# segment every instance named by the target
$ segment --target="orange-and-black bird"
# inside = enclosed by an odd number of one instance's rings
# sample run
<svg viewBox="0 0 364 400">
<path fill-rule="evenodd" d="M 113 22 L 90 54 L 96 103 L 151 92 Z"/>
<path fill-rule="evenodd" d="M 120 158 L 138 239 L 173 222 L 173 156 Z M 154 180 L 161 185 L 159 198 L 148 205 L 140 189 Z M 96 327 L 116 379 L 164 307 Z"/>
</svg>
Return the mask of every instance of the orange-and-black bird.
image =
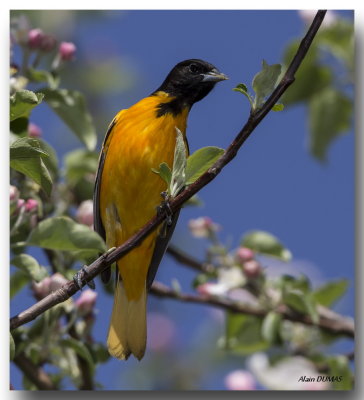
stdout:
<svg viewBox="0 0 364 400">
<path fill-rule="evenodd" d="M 136 232 L 150 219 L 155 215 L 156 209 L 161 202 L 161 192 L 166 191 L 166 183 L 151 170 L 165 161 L 172 168 L 176 138 L 176 127 L 182 132 L 187 146 L 185 134 L 188 114 L 193 104 L 204 98 L 213 88 L 217 82 L 227 79 L 226 75 L 221 73 L 210 63 L 197 59 L 190 59 L 178 63 L 171 71 L 158 89 L 129 108 L 119 112 L 112 121 L 105 137 L 100 156 L 94 191 L 94 228 L 105 240 L 109 248 L 120 245 Z M 178 212 L 173 217 L 172 225 L 167 227 L 167 233 L 162 234 L 157 231 L 148 236 L 142 243 L 117 262 L 117 278 L 112 315 L 109 330 L 107 344 L 110 354 L 119 359 L 127 359 L 131 353 L 140 360 L 144 356 L 146 345 L 146 304 L 147 292 L 153 281 L 158 267 L 167 247 L 178 217 Z M 107 281 L 110 276 L 110 270 L 102 274 L 103 281 Z"/>
</svg>

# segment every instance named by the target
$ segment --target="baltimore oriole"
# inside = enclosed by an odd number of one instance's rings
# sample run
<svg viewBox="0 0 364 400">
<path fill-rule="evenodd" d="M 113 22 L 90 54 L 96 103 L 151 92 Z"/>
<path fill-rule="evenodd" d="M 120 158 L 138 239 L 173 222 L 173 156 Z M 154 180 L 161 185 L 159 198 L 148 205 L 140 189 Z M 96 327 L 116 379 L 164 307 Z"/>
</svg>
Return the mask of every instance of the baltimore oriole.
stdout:
<svg viewBox="0 0 364 400">
<path fill-rule="evenodd" d="M 193 104 L 202 99 L 211 91 L 216 83 L 227 78 L 212 65 L 202 60 L 191 59 L 179 63 L 173 68 L 159 88 L 150 95 L 129 108 L 119 112 L 112 121 L 106 134 L 100 155 L 94 193 L 94 228 L 106 241 L 108 248 L 118 246 L 139 230 L 145 223 L 155 215 L 157 206 L 161 203 L 161 192 L 166 191 L 166 183 L 151 170 L 165 161 L 171 168 L 173 162 L 176 139 L 176 127 L 182 132 L 187 146 L 185 133 L 188 114 Z M 107 344 L 110 354 L 119 359 L 127 359 L 131 353 L 140 360 L 144 356 L 146 344 L 146 305 L 147 291 L 153 282 L 157 269 L 164 254 L 178 218 L 178 213 L 172 217 L 172 224 L 162 233 L 155 232 L 148 236 L 141 245 L 135 248 L 117 263 L 118 270 L 112 315 L 109 330 Z M 103 273 L 102 277 L 105 282 L 110 276 L 110 270 Z"/>
</svg>

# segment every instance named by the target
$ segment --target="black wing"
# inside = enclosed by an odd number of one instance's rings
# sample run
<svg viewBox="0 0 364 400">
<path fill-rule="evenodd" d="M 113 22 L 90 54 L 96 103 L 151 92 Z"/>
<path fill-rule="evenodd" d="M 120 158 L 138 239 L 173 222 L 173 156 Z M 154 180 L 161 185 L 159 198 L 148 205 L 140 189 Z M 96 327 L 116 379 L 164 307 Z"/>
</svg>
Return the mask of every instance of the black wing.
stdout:
<svg viewBox="0 0 364 400">
<path fill-rule="evenodd" d="M 105 229 L 102 223 L 101 215 L 100 210 L 100 198 L 101 178 L 103 170 L 106 154 L 105 145 L 110 134 L 116 122 L 115 118 L 110 124 L 104 140 L 100 154 L 98 168 L 95 181 L 93 200 L 94 226 L 94 230 L 106 241 L 106 236 Z M 110 279 L 111 275 L 111 267 L 109 267 L 101 273 L 101 278 L 104 283 L 108 283 Z"/>
<path fill-rule="evenodd" d="M 159 234 L 156 239 L 156 242 L 150 265 L 148 270 L 147 281 L 147 290 L 149 290 L 153 282 L 157 272 L 158 268 L 163 257 L 168 247 L 168 245 L 173 234 L 175 227 L 177 223 L 180 212 L 180 210 L 173 215 L 171 225 L 167 227 L 166 223 L 162 226 Z M 187 154 L 190 154 L 189 149 L 189 145 L 186 137 L 185 139 L 185 145 L 187 150 Z"/>
<path fill-rule="evenodd" d="M 172 223 L 169 227 L 168 225 L 162 226 L 160 232 L 157 237 L 155 246 L 150 265 L 148 270 L 147 281 L 147 290 L 149 290 L 153 282 L 158 269 L 160 263 L 167 249 L 169 243 L 172 236 L 179 216 L 180 210 L 173 215 L 172 219 Z"/>
</svg>

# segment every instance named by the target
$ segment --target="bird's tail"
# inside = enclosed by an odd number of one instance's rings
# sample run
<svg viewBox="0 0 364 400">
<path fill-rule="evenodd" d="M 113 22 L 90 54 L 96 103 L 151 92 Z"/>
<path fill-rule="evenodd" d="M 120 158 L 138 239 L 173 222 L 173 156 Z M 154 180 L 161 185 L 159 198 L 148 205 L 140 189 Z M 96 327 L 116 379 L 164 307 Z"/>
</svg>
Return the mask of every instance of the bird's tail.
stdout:
<svg viewBox="0 0 364 400">
<path fill-rule="evenodd" d="M 128 300 L 122 280 L 119 278 L 116 287 L 114 297 L 114 302 L 107 343 L 109 353 L 116 358 L 126 360 L 132 353 L 139 361 L 143 358 L 146 346 L 146 289 L 145 285 L 140 298 L 136 300 Z"/>
</svg>

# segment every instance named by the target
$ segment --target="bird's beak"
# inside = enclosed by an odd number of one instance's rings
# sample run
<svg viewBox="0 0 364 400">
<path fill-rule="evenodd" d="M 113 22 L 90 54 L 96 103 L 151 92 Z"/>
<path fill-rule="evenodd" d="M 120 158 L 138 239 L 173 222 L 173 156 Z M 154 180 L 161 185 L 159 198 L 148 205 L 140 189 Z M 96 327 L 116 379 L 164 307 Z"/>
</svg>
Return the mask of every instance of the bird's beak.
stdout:
<svg viewBox="0 0 364 400">
<path fill-rule="evenodd" d="M 203 76 L 202 82 L 217 82 L 229 79 L 227 76 L 216 69 L 214 69 L 209 72 L 205 74 L 202 74 Z"/>
</svg>

